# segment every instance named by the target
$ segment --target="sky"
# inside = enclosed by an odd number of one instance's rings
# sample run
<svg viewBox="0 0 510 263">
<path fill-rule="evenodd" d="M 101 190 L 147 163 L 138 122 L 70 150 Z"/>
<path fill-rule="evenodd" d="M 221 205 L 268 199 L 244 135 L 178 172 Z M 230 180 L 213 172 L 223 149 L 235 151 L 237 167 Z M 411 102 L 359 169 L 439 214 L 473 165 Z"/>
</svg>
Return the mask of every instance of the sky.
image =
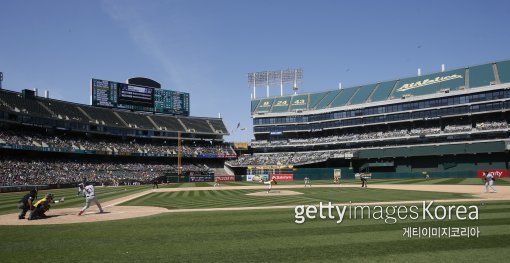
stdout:
<svg viewBox="0 0 510 263">
<path fill-rule="evenodd" d="M 417 68 L 421 68 L 423 74 L 438 72 L 442 64 L 451 69 L 510 59 L 510 35 L 508 15 L 510 1 L 491 0 L 475 1 L 463 0 L 439 1 L 359 0 L 355 1 L 327 0 L 184 0 L 150 1 L 124 0 L 26 1 L 5 0 L 0 4 L 0 70 L 4 75 L 3 88 L 16 91 L 37 88 L 40 95 L 48 89 L 52 98 L 85 104 L 90 104 L 90 79 L 94 78 L 122 82 L 131 77 L 140 76 L 154 79 L 162 84 L 162 88 L 190 93 L 190 110 L 192 116 L 215 117 L 220 113 L 227 127 L 232 133 L 224 139 L 230 142 L 249 142 L 253 137 L 250 113 L 250 98 L 252 91 L 248 85 L 247 74 L 251 72 L 297 68 L 303 68 L 303 81 L 297 93 L 307 93 L 338 89 L 339 81 L 344 88 L 417 75 Z M 280 95 L 279 86 L 270 89 L 270 96 Z M 265 97 L 267 91 L 262 87 L 257 90 L 257 97 Z M 293 94 L 290 87 L 284 90 L 284 94 Z"/>
</svg>

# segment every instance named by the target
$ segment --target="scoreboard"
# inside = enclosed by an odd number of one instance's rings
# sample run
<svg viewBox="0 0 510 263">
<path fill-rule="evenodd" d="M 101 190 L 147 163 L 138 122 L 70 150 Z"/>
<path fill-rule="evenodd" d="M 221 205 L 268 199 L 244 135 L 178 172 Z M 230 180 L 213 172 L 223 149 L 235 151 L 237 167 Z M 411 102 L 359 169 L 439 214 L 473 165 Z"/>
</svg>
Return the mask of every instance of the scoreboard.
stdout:
<svg viewBox="0 0 510 263">
<path fill-rule="evenodd" d="M 129 109 L 130 110 L 172 114 L 177 115 L 189 116 L 190 109 L 189 100 L 189 93 L 154 88 L 97 79 L 92 79 L 91 84 L 91 105 L 95 106 L 113 108 Z"/>
</svg>

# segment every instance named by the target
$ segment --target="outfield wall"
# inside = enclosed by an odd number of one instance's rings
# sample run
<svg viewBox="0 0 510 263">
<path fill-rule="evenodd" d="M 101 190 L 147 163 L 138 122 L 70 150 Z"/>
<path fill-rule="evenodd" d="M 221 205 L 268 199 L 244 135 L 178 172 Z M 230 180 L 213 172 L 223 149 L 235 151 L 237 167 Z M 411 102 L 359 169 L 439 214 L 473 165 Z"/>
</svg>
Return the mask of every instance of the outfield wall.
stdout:
<svg viewBox="0 0 510 263">
<path fill-rule="evenodd" d="M 420 156 L 400 158 L 360 159 L 353 159 L 352 164 L 348 163 L 343 160 L 337 161 L 329 161 L 320 165 L 314 165 L 314 167 L 299 167 L 294 169 L 294 180 L 301 180 L 305 177 L 317 180 L 328 180 L 333 178 L 334 169 L 340 169 L 342 179 L 354 179 L 354 174 L 358 172 L 367 172 L 372 174 L 372 178 L 377 179 L 387 179 L 424 178 L 426 173 L 432 178 L 477 178 L 477 173 L 481 170 L 509 170 L 509 165 L 510 155 L 506 152 L 495 153 L 431 156 Z"/>
<path fill-rule="evenodd" d="M 348 167 L 338 167 L 334 168 L 296 168 L 294 171 L 294 180 L 302 180 L 306 177 L 308 177 L 312 180 L 333 180 L 333 176 L 336 169 L 340 169 L 341 177 L 343 179 L 354 179 L 354 174 L 353 170 Z"/>
</svg>

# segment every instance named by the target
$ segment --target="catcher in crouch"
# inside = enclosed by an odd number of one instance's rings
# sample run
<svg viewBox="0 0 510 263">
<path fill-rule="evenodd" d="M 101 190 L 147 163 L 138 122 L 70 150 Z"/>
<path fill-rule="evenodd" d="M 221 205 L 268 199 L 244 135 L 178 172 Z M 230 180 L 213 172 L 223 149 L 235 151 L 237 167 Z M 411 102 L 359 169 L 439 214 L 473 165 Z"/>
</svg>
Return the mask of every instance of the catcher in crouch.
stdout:
<svg viewBox="0 0 510 263">
<path fill-rule="evenodd" d="M 41 199 L 34 204 L 34 208 L 31 212 L 28 218 L 28 220 L 40 219 L 46 217 L 45 213 L 50 209 L 50 203 L 54 203 L 54 198 L 53 194 L 49 193 L 47 193 L 44 198 Z"/>
</svg>

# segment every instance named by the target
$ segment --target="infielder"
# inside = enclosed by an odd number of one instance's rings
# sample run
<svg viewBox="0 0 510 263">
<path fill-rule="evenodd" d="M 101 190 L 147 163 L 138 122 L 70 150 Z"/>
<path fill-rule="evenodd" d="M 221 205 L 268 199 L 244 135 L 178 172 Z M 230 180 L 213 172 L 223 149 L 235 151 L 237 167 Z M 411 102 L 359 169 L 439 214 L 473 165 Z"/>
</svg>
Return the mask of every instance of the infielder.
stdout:
<svg viewBox="0 0 510 263">
<path fill-rule="evenodd" d="M 304 180 L 304 187 L 308 186 L 307 185 L 311 187 L 310 177 L 309 179 L 309 177 L 305 177 Z"/>
<path fill-rule="evenodd" d="M 214 181 L 215 182 L 214 187 L 218 186 L 218 187 L 222 186 L 220 184 L 220 180 L 217 178 L 215 178 Z"/>
<path fill-rule="evenodd" d="M 493 186 L 495 179 L 492 173 L 485 171 L 484 173 L 483 171 L 484 178 L 483 178 L 485 182 L 485 188 L 486 188 L 485 192 L 488 193 L 489 191 L 489 186 L 493 191 L 495 193 L 497 192 L 494 186 Z"/>
<path fill-rule="evenodd" d="M 360 179 L 362 184 L 361 187 L 364 188 L 362 187 L 366 188 L 367 186 L 367 179 L 364 175 L 360 174 Z"/>
<path fill-rule="evenodd" d="M 95 190 L 93 185 L 91 184 L 87 184 L 84 188 L 84 192 L 86 200 L 86 204 L 85 205 L 81 210 L 78 215 L 81 216 L 84 212 L 85 210 L 89 208 L 89 207 L 92 202 L 96 204 L 100 211 L 100 213 L 103 213 L 104 212 L 99 202 L 95 196 Z"/>
</svg>

